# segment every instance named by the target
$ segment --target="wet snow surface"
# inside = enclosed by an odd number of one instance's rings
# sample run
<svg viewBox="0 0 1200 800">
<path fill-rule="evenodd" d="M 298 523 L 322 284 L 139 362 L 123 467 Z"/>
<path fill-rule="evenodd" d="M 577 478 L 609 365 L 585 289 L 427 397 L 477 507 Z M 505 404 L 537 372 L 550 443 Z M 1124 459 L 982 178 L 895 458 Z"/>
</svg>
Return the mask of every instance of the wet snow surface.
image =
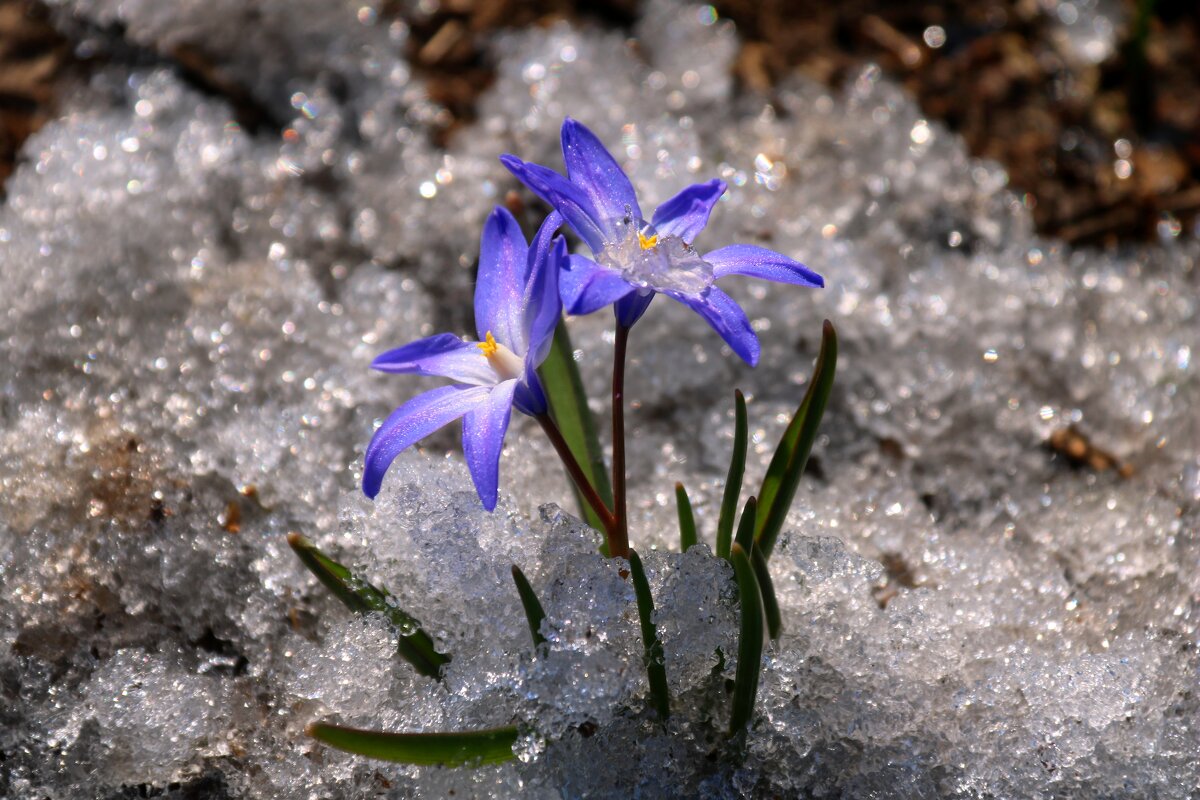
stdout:
<svg viewBox="0 0 1200 800">
<path fill-rule="evenodd" d="M 1034 235 L 1028 214 L 996 165 L 978 162 L 870 66 L 838 92 L 794 78 L 771 99 L 734 95 L 729 73 L 738 34 L 697 6 L 649 2 L 632 52 L 623 33 L 565 26 L 505 34 L 491 44 L 499 77 L 445 151 L 432 142 L 440 116 L 402 58 L 407 30 L 371 6 L 316 0 L 78 1 L 56 13 L 90 47 L 112 47 L 117 30 L 145 54 L 197 42 L 286 129 L 246 130 L 221 100 L 194 91 L 168 69 L 114 66 L 94 76 L 26 147 L 0 222 L 0 794 L 16 798 L 175 796 L 286 798 L 448 796 L 1195 797 L 1198 780 L 1200 521 L 1200 273 L 1194 244 L 1172 244 L 1116 255 L 1070 251 Z M 697 316 L 661 298 L 634 331 L 629 379 L 633 537 L 650 570 L 676 716 L 665 731 L 650 717 L 632 589 L 569 514 L 568 488 L 536 426 L 517 419 L 504 457 L 499 510 L 481 512 L 450 430 L 398 460 L 375 504 L 355 490 L 372 424 L 428 382 L 370 373 L 373 354 L 441 329 L 466 332 L 480 222 L 516 185 L 495 158 L 504 151 L 556 165 L 558 124 L 567 113 L 590 125 L 618 152 L 648 208 L 688 183 L 720 176 L 731 184 L 699 246 L 756 241 L 797 257 L 828 278 L 823 292 L 727 280 L 764 341 L 760 368 L 746 369 Z M 751 398 L 751 483 L 756 484 L 811 368 L 824 316 L 836 322 L 843 343 L 838 382 L 813 463 L 772 562 L 787 632 L 766 651 L 758 714 L 741 752 L 722 745 L 733 659 L 737 612 L 731 570 L 701 547 L 679 556 L 671 487 L 685 480 L 710 543 L 731 441 L 733 386 Z M 396 730 L 450 730 L 520 722 L 519 760 L 473 771 L 405 768 L 347 756 L 311 743 L 301 732 L 315 718 Z M 298 565 L 284 539 L 297 530 L 388 587 L 454 657 L 442 684 L 418 676 L 396 657 L 382 621 L 352 617 Z M 603 398 L 612 346 L 609 314 L 571 321 L 590 392 Z M 534 653 L 508 571 L 522 566 L 547 606 L 548 651 Z"/>
</svg>

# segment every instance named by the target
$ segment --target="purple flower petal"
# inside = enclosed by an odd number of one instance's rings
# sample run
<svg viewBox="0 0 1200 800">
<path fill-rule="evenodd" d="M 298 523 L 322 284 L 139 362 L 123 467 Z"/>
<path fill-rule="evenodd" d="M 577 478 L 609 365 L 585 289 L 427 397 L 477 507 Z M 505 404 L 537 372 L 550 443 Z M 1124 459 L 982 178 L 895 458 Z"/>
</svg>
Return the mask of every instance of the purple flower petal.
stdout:
<svg viewBox="0 0 1200 800">
<path fill-rule="evenodd" d="M 617 302 L 614 309 L 618 325 L 626 328 L 631 327 L 638 321 L 648 308 L 655 295 L 654 291 L 638 291 L 629 294 Z"/>
<path fill-rule="evenodd" d="M 590 199 L 582 189 L 554 171 L 542 166 L 524 161 L 512 155 L 502 155 L 499 160 L 534 193 L 562 214 L 566 221 L 594 252 L 602 250 L 605 238 L 603 223 Z"/>
<path fill-rule="evenodd" d="M 485 221 L 481 238 L 479 263 L 475 294 L 475 313 L 478 337 L 482 342 L 490 330 L 496 339 L 517 354 L 524 354 L 526 341 L 523 314 L 527 261 L 527 244 L 519 225 L 511 213 L 498 205 Z"/>
<path fill-rule="evenodd" d="M 545 392 L 537 372 L 537 366 L 526 360 L 524 380 L 519 381 L 514 396 L 514 406 L 523 413 L 535 417 L 548 412 L 549 406 Z"/>
<path fill-rule="evenodd" d="M 463 444 L 464 454 L 476 489 L 484 508 L 490 512 L 494 509 L 497 502 L 500 457 L 513 406 L 513 396 L 519 381 L 514 379 L 500 383 L 493 388 L 485 401 L 472 408 L 463 418 Z"/>
<path fill-rule="evenodd" d="M 561 267 L 566 258 L 566 242 L 560 237 L 551 239 L 563 220 L 555 211 L 545 221 L 539 230 L 528 253 L 528 276 L 524 291 L 524 336 L 528 350 L 517 352 L 535 367 L 542 363 L 549 351 L 554 330 L 562 316 L 562 304 L 559 292 L 559 282 Z"/>
<path fill-rule="evenodd" d="M 702 258 L 714 267 L 714 278 L 735 274 L 790 284 L 814 287 L 824 287 L 824 279 L 800 263 L 777 252 L 751 245 L 736 244 L 724 247 L 706 254 Z"/>
<path fill-rule="evenodd" d="M 674 235 L 691 244 L 707 224 L 712 209 L 726 190 L 726 184 L 718 178 L 705 183 L 691 185 L 660 205 L 655 211 L 652 223 L 659 235 Z"/>
<path fill-rule="evenodd" d="M 615 229 L 615 223 L 629 215 L 636 222 L 641 220 L 641 212 L 633 186 L 615 159 L 596 136 L 582 124 L 570 118 L 565 118 L 561 131 L 561 144 L 568 176 L 571 182 L 580 187 L 586 194 L 606 225 L 605 230 L 611 232 Z"/>
<path fill-rule="evenodd" d="M 395 410 L 375 433 L 367 449 L 364 466 L 363 492 L 372 499 L 378 494 L 385 473 L 399 453 L 450 422 L 463 416 L 490 396 L 493 387 L 452 385 L 438 388 L 419 395 Z"/>
<path fill-rule="evenodd" d="M 560 290 L 565 310 L 571 315 L 586 315 L 617 301 L 634 291 L 634 287 L 625 280 L 619 272 L 602 266 L 584 256 L 572 255 L 567 258 L 566 265 L 559 277 Z"/>
<path fill-rule="evenodd" d="M 463 341 L 449 333 L 432 336 L 386 352 L 376 358 L 372 363 L 373 368 L 386 373 L 411 374 L 446 377 L 461 383 L 483 386 L 493 385 L 497 379 L 494 371 L 476 344 Z"/>
<path fill-rule="evenodd" d="M 756 366 L 761 348 L 745 314 L 737 303 L 728 295 L 713 285 L 700 296 L 695 296 L 672 292 L 667 293 L 675 299 L 687 305 L 701 315 L 721 336 L 729 345 L 733 351 L 751 366 Z"/>
</svg>

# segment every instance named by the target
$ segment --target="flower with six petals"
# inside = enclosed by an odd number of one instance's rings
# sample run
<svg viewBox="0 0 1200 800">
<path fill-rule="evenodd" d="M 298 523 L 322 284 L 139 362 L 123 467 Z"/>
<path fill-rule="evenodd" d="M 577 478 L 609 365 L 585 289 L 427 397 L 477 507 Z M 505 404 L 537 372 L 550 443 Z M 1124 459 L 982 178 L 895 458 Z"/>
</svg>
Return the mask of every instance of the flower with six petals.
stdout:
<svg viewBox="0 0 1200 800">
<path fill-rule="evenodd" d="M 656 293 L 665 294 L 697 311 L 722 337 L 737 354 L 753 366 L 759 357 L 759 343 L 744 312 L 730 296 L 715 285 L 716 280 L 728 275 L 741 275 L 803 286 L 823 287 L 823 278 L 787 256 L 753 245 L 731 245 L 700 255 L 692 245 L 727 186 L 720 179 L 689 186 L 659 206 L 648 222 L 643 216 L 632 185 L 614 158 L 590 130 L 568 117 L 563 124 L 560 138 L 568 177 L 508 154 L 500 157 L 505 166 L 533 192 L 554 208 L 592 251 L 593 260 L 581 255 L 569 255 L 559 280 L 564 309 L 571 314 L 587 314 L 614 303 L 619 326 L 630 327 L 641 317 Z"/>
<path fill-rule="evenodd" d="M 480 342 L 468 342 L 450 333 L 432 336 L 384 353 L 375 359 L 371 367 L 384 372 L 439 376 L 451 379 L 455 383 L 425 392 L 396 409 L 376 431 L 366 453 L 363 480 L 364 494 L 373 498 L 378 494 L 385 472 L 400 452 L 456 419 L 463 418 L 463 450 L 475 487 L 486 510 L 493 510 L 497 501 L 499 462 L 512 408 L 535 417 L 547 413 L 547 398 L 535 371 L 548 354 L 555 328 L 561 317 L 559 279 L 566 256 L 565 240 L 553 236 L 563 221 L 557 213 L 550 214 L 529 246 L 515 219 L 506 209 L 498 206 L 484 223 L 475 296 L 475 318 Z"/>
</svg>

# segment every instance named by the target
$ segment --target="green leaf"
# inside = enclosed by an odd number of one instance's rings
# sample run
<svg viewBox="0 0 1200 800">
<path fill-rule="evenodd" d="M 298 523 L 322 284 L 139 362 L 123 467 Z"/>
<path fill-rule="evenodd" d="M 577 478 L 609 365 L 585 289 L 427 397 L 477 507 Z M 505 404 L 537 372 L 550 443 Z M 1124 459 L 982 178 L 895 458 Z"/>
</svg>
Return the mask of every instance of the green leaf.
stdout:
<svg viewBox="0 0 1200 800">
<path fill-rule="evenodd" d="M 749 553 L 754 544 L 754 533 L 758 516 L 757 509 L 757 500 L 752 495 L 747 501 L 744 507 L 735 539 L 735 544 L 740 545 L 744 552 Z"/>
<path fill-rule="evenodd" d="M 751 562 L 760 588 L 763 604 L 765 621 L 770 638 L 778 639 L 782 631 L 782 618 L 769 570 L 768 562 L 759 548 L 754 547 L 751 552 Z"/>
<path fill-rule="evenodd" d="M 649 585 L 642 562 L 636 551 L 631 549 L 629 553 L 630 570 L 638 609 L 645 649 L 644 660 L 648 675 L 651 700 L 661 720 L 666 721 L 669 716 L 669 696 L 663 647 L 652 618 L 654 607 Z"/>
<path fill-rule="evenodd" d="M 764 558 L 769 559 L 794 497 L 817 435 L 818 429 L 832 389 L 837 359 L 837 335 L 832 323 L 826 320 L 823 327 L 822 344 L 808 389 L 784 434 L 769 465 L 758 496 L 760 508 L 755 545 L 762 549 Z"/>
<path fill-rule="evenodd" d="M 697 542 L 697 531 L 692 507 L 683 483 L 676 483 L 675 492 L 680 531 L 681 552 L 685 552 Z"/>
<path fill-rule="evenodd" d="M 544 609 L 530 584 L 518 566 L 514 564 L 512 568 L 512 576 L 522 603 L 532 636 L 535 648 L 546 641 L 545 637 L 540 632 L 541 624 L 545 617 Z"/>
<path fill-rule="evenodd" d="M 737 503 L 740 496 L 744 473 L 748 438 L 747 412 L 744 396 L 740 390 L 735 390 L 735 418 L 734 445 L 719 515 L 716 545 L 716 555 L 728 559 L 730 554 Z"/>
<path fill-rule="evenodd" d="M 352 611 L 359 613 L 382 613 L 396 629 L 398 654 L 421 674 L 440 679 L 441 667 L 451 660 L 450 656 L 436 651 L 431 637 L 421 629 L 418 621 L 394 605 L 391 594 L 385 589 L 377 588 L 366 580 L 353 575 L 349 569 L 320 551 L 311 541 L 296 533 L 289 533 L 287 539 L 289 545 L 306 568 L 315 575 L 328 590 Z"/>
<path fill-rule="evenodd" d="M 388 733 L 317 723 L 313 723 L 305 729 L 310 737 L 337 749 L 372 758 L 414 765 L 453 767 L 473 767 L 501 763 L 514 758 L 512 748 L 518 737 L 518 728 L 511 726 L 468 732 L 428 733 Z"/>
<path fill-rule="evenodd" d="M 735 542 L 731 549 L 731 558 L 738 586 L 741 608 L 741 620 L 737 667 L 735 677 L 730 732 L 734 735 L 747 726 L 752 717 L 759 681 L 763 648 L 763 624 L 764 614 L 760 590 L 751 562 L 744 549 Z"/>
<path fill-rule="evenodd" d="M 538 371 L 549 402 L 551 413 L 571 451 L 600 497 L 609 508 L 613 507 L 612 490 L 596 428 L 573 354 L 573 349 L 565 322 L 560 321 L 555 331 L 550 352 Z M 579 508 L 586 522 L 598 531 L 606 531 L 602 521 L 586 502 L 572 480 L 571 485 Z"/>
</svg>

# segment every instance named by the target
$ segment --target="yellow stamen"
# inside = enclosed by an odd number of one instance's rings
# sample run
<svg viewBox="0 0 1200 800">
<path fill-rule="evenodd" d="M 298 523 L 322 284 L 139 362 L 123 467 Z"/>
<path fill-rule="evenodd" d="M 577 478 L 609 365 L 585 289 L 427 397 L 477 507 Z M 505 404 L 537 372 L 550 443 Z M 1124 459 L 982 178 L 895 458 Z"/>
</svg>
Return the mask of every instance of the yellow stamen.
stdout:
<svg viewBox="0 0 1200 800">
<path fill-rule="evenodd" d="M 491 331 L 487 331 L 484 342 L 477 343 L 477 347 L 482 351 L 483 355 L 489 359 L 497 353 L 498 346 Z"/>
<path fill-rule="evenodd" d="M 652 249 L 656 245 L 658 238 L 657 234 L 654 234 L 648 237 L 644 235 L 640 230 L 638 233 L 638 240 L 640 245 L 643 250 L 647 250 Z"/>
</svg>

